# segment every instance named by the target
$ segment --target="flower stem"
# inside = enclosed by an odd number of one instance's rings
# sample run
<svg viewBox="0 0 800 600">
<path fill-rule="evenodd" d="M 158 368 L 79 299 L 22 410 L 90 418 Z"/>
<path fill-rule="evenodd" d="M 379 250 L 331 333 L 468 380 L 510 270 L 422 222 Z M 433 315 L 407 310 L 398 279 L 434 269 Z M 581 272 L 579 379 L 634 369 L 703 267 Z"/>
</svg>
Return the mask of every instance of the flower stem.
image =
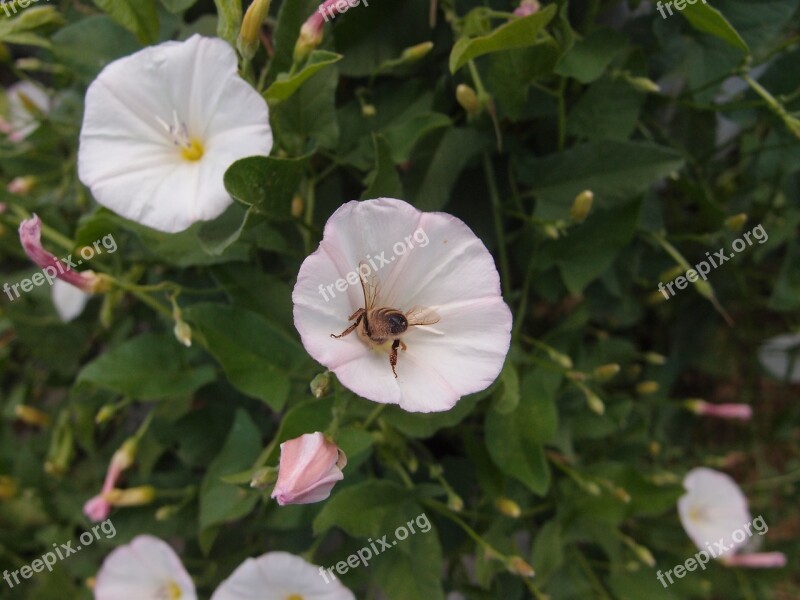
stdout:
<svg viewBox="0 0 800 600">
<path fill-rule="evenodd" d="M 502 226 L 502 208 L 492 166 L 488 153 L 483 153 L 483 164 L 489 190 L 493 211 L 493 216 L 495 235 L 497 241 L 500 264 L 500 271 L 503 295 L 508 297 L 510 293 L 510 288 L 508 279 L 510 271 L 508 258 L 506 249 L 505 238 Z"/>
</svg>

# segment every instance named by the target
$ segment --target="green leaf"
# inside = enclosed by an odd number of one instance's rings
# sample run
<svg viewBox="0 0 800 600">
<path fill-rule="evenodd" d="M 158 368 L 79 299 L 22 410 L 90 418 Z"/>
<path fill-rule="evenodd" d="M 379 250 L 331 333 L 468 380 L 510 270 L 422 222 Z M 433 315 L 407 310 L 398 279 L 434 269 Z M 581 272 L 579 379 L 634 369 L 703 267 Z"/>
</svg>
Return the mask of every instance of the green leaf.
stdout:
<svg viewBox="0 0 800 600">
<path fill-rule="evenodd" d="M 236 44 L 241 26 L 243 13 L 241 0 L 214 0 L 217 9 L 218 17 L 217 35 L 230 43 L 232 47 L 236 48 Z"/>
<path fill-rule="evenodd" d="M 187 365 L 186 356 L 190 351 L 179 345 L 172 335 L 145 334 L 129 340 L 106 352 L 84 367 L 78 376 L 77 383 L 90 383 L 134 399 L 149 400 L 187 395 L 215 379 L 214 369 L 207 366 L 196 368 Z"/>
<path fill-rule="evenodd" d="M 156 0 L 93 0 L 93 2 L 119 24 L 136 35 L 137 39 L 144 44 L 152 44 L 157 40 L 159 32 L 159 22 Z"/>
<path fill-rule="evenodd" d="M 298 37 L 301 26 L 305 21 L 317 8 L 320 3 L 315 0 L 294 0 L 281 2 L 273 38 L 275 53 L 269 65 L 267 81 L 271 82 L 276 80 L 280 73 L 286 73 L 291 69 L 293 62 L 293 50 Z"/>
<path fill-rule="evenodd" d="M 450 72 L 454 73 L 470 60 L 483 55 L 504 50 L 527 47 L 536 43 L 538 34 L 552 19 L 556 13 L 556 5 L 552 4 L 531 15 L 513 20 L 499 27 L 487 35 L 474 38 L 461 38 L 454 45 L 450 55 L 449 64 Z"/>
<path fill-rule="evenodd" d="M 407 436 L 419 438 L 431 437 L 440 429 L 457 425 L 473 411 L 479 400 L 488 395 L 489 391 L 485 391 L 467 396 L 458 401 L 455 407 L 448 411 L 440 413 L 410 413 L 395 406 L 389 406 L 384 412 L 384 417 L 389 424 Z"/>
<path fill-rule="evenodd" d="M 560 54 L 560 48 L 551 36 L 539 36 L 545 38 L 530 47 L 499 52 L 491 55 L 488 76 L 488 87 L 498 101 L 504 111 L 513 119 L 519 119 L 528 101 L 530 84 L 537 80 L 551 76 Z"/>
<path fill-rule="evenodd" d="M 584 39 L 577 42 L 561 57 L 554 71 L 562 76 L 571 77 L 582 83 L 587 83 L 593 81 L 601 76 L 613 59 L 627 44 L 627 38 L 618 32 L 608 29 L 595 29 Z"/>
<path fill-rule="evenodd" d="M 747 54 L 751 54 L 749 47 L 740 34 L 722 14 L 722 13 L 704 1 L 686 5 L 684 9 L 679 11 L 696 30 L 716 37 Z"/>
<path fill-rule="evenodd" d="M 367 178 L 366 183 L 367 187 L 361 195 L 361 200 L 383 197 L 399 198 L 403 197 L 403 187 L 391 155 L 391 151 L 384 137 L 380 135 L 374 135 L 373 140 L 375 147 L 376 166 Z"/>
<path fill-rule="evenodd" d="M 543 444 L 553 437 L 556 430 L 553 381 L 541 371 L 526 375 L 524 379 L 519 404 L 515 411 L 505 414 L 491 410 L 487 415 L 485 425 L 485 436 L 487 448 L 493 461 L 502 471 L 520 481 L 536 494 L 544 495 L 550 486 L 550 469 L 545 457 Z"/>
<path fill-rule="evenodd" d="M 493 405 L 493 409 L 501 414 L 507 414 L 514 411 L 518 406 L 520 398 L 520 388 L 518 372 L 515 366 L 510 361 L 506 361 L 500 374 L 500 380 L 502 384 L 502 388 L 496 395 L 496 399 Z"/>
<path fill-rule="evenodd" d="M 257 156 L 240 159 L 228 168 L 224 176 L 224 182 L 226 189 L 234 199 L 272 218 L 291 219 L 291 203 L 309 163 L 310 155 L 297 158 L 284 158 Z"/>
<path fill-rule="evenodd" d="M 183 12 L 194 5 L 198 0 L 160 0 L 161 4 L 165 7 L 167 11 L 173 14 L 179 14 Z"/>
<path fill-rule="evenodd" d="M 537 582 L 544 586 L 552 574 L 562 565 L 564 560 L 563 550 L 565 546 L 560 525 L 555 519 L 544 524 L 537 533 L 534 541 L 531 559 L 531 563 L 535 570 Z"/>
<path fill-rule="evenodd" d="M 415 529 L 416 533 L 410 534 L 406 540 L 395 539 L 397 546 L 393 545 L 391 555 L 378 560 L 375 564 L 375 579 L 389 600 L 407 600 L 412 599 L 445 600 L 441 577 L 442 563 L 442 551 L 438 536 L 434 528 L 427 532 Z M 422 514 L 417 504 L 415 509 L 406 509 L 405 514 L 400 513 L 395 521 L 397 529 L 403 525 L 403 520 L 409 521 Z M 384 532 L 389 533 L 393 529 L 387 528 Z"/>
<path fill-rule="evenodd" d="M 545 219 L 567 219 L 575 196 L 584 190 L 592 190 L 596 207 L 607 207 L 622 203 L 646 191 L 649 186 L 683 166 L 683 157 L 670 148 L 642 142 L 590 142 L 553 155 L 520 161 L 520 179 L 532 185 L 537 198 L 536 216 Z"/>
<path fill-rule="evenodd" d="M 410 492 L 398 484 L 387 480 L 368 480 L 361 483 L 336 491 L 325 504 L 313 523 L 313 530 L 316 535 L 322 534 L 333 527 L 338 527 L 353 537 L 380 537 L 389 523 L 389 519 L 396 519 L 397 506 L 410 498 Z"/>
<path fill-rule="evenodd" d="M 415 145 L 420 139 L 434 131 L 443 128 L 449 127 L 453 124 L 449 116 L 436 112 L 426 112 L 414 115 L 398 124 L 387 128 L 383 133 L 391 152 L 391 157 L 395 164 L 399 164 L 408 161 Z"/>
<path fill-rule="evenodd" d="M 339 78 L 338 70 L 334 65 L 315 73 L 294 94 L 292 102 L 280 102 L 272 112 L 272 124 L 278 136 L 293 154 L 300 154 L 306 151 L 309 142 L 314 143 L 324 148 L 332 149 L 336 147 L 339 137 L 339 128 L 335 105 L 335 96 Z"/>
<path fill-rule="evenodd" d="M 184 310 L 184 319 L 190 322 L 208 349 L 220 363 L 231 384 L 242 392 L 265 402 L 274 410 L 281 410 L 285 404 L 290 390 L 290 374 L 308 364 L 305 353 L 296 341 L 261 315 L 235 307 L 218 304 L 205 303 L 193 305 Z"/>
<path fill-rule="evenodd" d="M 208 254 L 215 256 L 220 256 L 232 245 L 237 242 L 246 230 L 263 221 L 264 217 L 257 213 L 253 207 L 245 208 L 241 204 L 233 203 L 218 217 L 211 221 L 203 222 L 197 233 L 197 239 Z"/>
<path fill-rule="evenodd" d="M 567 119 L 567 134 L 594 140 L 627 140 L 634 131 L 645 96 L 623 81 L 603 78 L 591 84 L 572 109 Z"/>
<path fill-rule="evenodd" d="M 241 472 L 253 464 L 261 449 L 261 436 L 258 429 L 246 412 L 240 409 L 236 413 L 234 421 L 223 448 L 210 464 L 200 489 L 199 510 L 199 522 L 201 529 L 207 529 L 213 526 L 240 518 L 248 514 L 258 501 L 259 495 L 251 491 L 225 482 L 222 478 Z"/>
<path fill-rule="evenodd" d="M 82 19 L 63 28 L 52 37 L 53 53 L 57 60 L 79 74 L 85 82 L 91 81 L 109 63 L 119 58 L 136 52 L 141 46 L 132 34 L 115 23 L 107 16 L 96 15 Z"/>
<path fill-rule="evenodd" d="M 270 105 L 274 105 L 288 98 L 306 81 L 312 76 L 326 67 L 333 64 L 341 60 L 342 55 L 322 50 L 315 50 L 311 54 L 300 72 L 290 75 L 282 73 L 278 76 L 276 80 L 266 91 L 264 95 Z"/>
</svg>

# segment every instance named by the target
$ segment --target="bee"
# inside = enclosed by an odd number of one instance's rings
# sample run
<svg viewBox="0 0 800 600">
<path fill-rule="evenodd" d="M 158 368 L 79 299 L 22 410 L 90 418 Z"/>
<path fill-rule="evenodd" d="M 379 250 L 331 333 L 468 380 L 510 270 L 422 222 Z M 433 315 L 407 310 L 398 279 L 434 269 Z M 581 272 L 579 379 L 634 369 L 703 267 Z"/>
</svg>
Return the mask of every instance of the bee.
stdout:
<svg viewBox="0 0 800 600">
<path fill-rule="evenodd" d="M 360 336 L 370 347 L 385 347 L 390 341 L 389 360 L 395 378 L 397 378 L 396 368 L 398 357 L 398 348 L 406 352 L 407 347 L 401 338 L 412 326 L 428 326 L 439 322 L 440 316 L 434 311 L 417 305 L 405 312 L 395 308 L 387 307 L 374 307 L 378 298 L 379 284 L 378 277 L 374 274 L 369 282 L 365 277 L 361 265 L 366 263 L 362 261 L 359 265 L 359 274 L 364 300 L 364 306 L 358 309 L 348 317 L 348 321 L 355 321 L 340 334 L 330 334 L 332 338 L 341 339 L 357 329 Z"/>
</svg>

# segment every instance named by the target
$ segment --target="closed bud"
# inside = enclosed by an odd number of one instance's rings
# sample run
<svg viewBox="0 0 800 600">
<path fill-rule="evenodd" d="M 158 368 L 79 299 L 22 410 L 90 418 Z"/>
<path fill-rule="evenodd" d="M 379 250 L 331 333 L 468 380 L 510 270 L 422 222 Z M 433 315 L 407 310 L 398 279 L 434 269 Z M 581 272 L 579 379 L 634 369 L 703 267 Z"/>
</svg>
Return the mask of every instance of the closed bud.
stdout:
<svg viewBox="0 0 800 600">
<path fill-rule="evenodd" d="M 573 368 L 573 362 L 569 356 L 558 351 L 552 348 L 547 348 L 547 351 L 549 358 L 563 368 L 568 370 Z"/>
<path fill-rule="evenodd" d="M 623 540 L 626 544 L 642 563 L 652 568 L 656 563 L 651 551 L 647 548 L 637 543 L 632 539 L 627 536 L 623 536 Z"/>
<path fill-rule="evenodd" d="M 277 480 L 278 470 L 276 467 L 263 467 L 256 470 L 253 474 L 250 483 L 250 487 L 255 489 L 262 490 L 266 488 Z"/>
<path fill-rule="evenodd" d="M 110 505 L 120 507 L 126 507 L 139 506 L 151 504 L 154 500 L 156 495 L 155 487 L 148 485 L 125 489 L 121 489 L 115 488 L 104 494 L 103 497 Z"/>
<path fill-rule="evenodd" d="M 661 89 L 657 84 L 648 78 L 644 77 L 638 77 L 628 76 L 624 79 L 636 90 L 646 93 L 660 93 Z"/>
<path fill-rule="evenodd" d="M 7 45 L 1 42 L 0 43 L 0 63 L 6 63 L 10 61 L 12 57 L 9 49 Z"/>
<path fill-rule="evenodd" d="M 659 384 L 655 381 L 649 380 L 640 382 L 636 386 L 636 390 L 637 394 L 642 396 L 656 393 L 659 389 Z"/>
<path fill-rule="evenodd" d="M 237 42 L 237 46 L 244 59 L 251 60 L 256 53 L 260 44 L 261 28 L 268 15 L 271 2 L 271 0 L 254 0 L 246 12 L 243 19 L 242 24 Z"/>
<path fill-rule="evenodd" d="M 158 521 L 165 521 L 170 519 L 174 517 L 177 512 L 182 508 L 181 505 L 167 505 L 161 507 L 156 510 L 155 515 L 155 519 Z"/>
<path fill-rule="evenodd" d="M 651 441 L 648 445 L 648 451 L 652 456 L 656 456 L 660 454 L 662 448 L 660 443 L 656 441 Z"/>
<path fill-rule="evenodd" d="M 7 186 L 7 190 L 9 193 L 21 196 L 26 196 L 35 188 L 37 181 L 35 177 L 31 176 L 25 176 L 21 177 L 16 177 L 9 182 Z"/>
<path fill-rule="evenodd" d="M 329 371 L 326 371 L 315 376 L 310 383 L 310 389 L 313 396 L 318 399 L 324 397 L 330 392 L 332 380 L 331 379 L 331 375 Z"/>
<path fill-rule="evenodd" d="M 570 216 L 573 221 L 577 223 L 580 223 L 584 221 L 590 212 L 593 202 L 593 192 L 589 190 L 585 190 L 577 195 L 570 210 Z"/>
<path fill-rule="evenodd" d="M 464 506 L 464 502 L 460 496 L 452 492 L 448 493 L 448 500 L 447 504 L 448 508 L 454 512 L 459 513 L 463 510 Z"/>
<path fill-rule="evenodd" d="M 106 404 L 100 408 L 95 417 L 95 424 L 101 424 L 106 422 L 113 418 L 117 411 L 117 408 L 115 404 Z"/>
<path fill-rule="evenodd" d="M 323 37 L 323 28 L 324 22 L 321 17 L 317 19 L 318 13 L 315 13 L 305 22 L 301 28 L 299 36 L 294 49 L 294 63 L 300 63 L 316 48 L 320 45 Z"/>
<path fill-rule="evenodd" d="M 177 340 L 186 347 L 191 347 L 192 343 L 192 329 L 184 320 L 178 320 L 174 327 L 173 332 Z"/>
<path fill-rule="evenodd" d="M 509 558 L 507 565 L 509 571 L 517 575 L 524 577 L 535 577 L 535 572 L 532 566 L 519 556 L 513 556 Z"/>
<path fill-rule="evenodd" d="M 745 224 L 748 218 L 746 213 L 738 213 L 740 214 L 733 215 L 726 218 L 724 223 L 726 228 L 732 231 L 737 232 L 741 230 Z"/>
<path fill-rule="evenodd" d="M 644 360 L 650 364 L 657 365 L 661 366 L 667 363 L 667 359 L 664 355 L 654 352 L 648 352 L 643 355 Z"/>
<path fill-rule="evenodd" d="M 504 515 L 515 519 L 521 517 L 521 510 L 519 505 L 511 499 L 506 497 L 500 497 L 495 500 L 495 506 L 500 513 Z"/>
<path fill-rule="evenodd" d="M 464 84 L 459 84 L 456 89 L 456 98 L 461 107 L 462 107 L 469 116 L 475 116 L 481 113 L 482 107 L 475 90 L 468 85 Z"/>
<path fill-rule="evenodd" d="M 56 477 L 63 476 L 68 470 L 74 451 L 74 436 L 70 422 L 70 416 L 68 411 L 65 410 L 60 413 L 52 434 L 47 456 L 44 465 L 44 469 L 47 474 Z"/>
<path fill-rule="evenodd" d="M 293 217 L 298 218 L 302 217 L 304 213 L 305 209 L 305 203 L 304 199 L 300 196 L 297 195 L 292 198 L 291 207 L 291 213 Z"/>
<path fill-rule="evenodd" d="M 404 62 L 418 60 L 427 55 L 432 49 L 434 45 L 431 41 L 425 42 L 407 48 L 401 53 L 401 58 Z"/>
<path fill-rule="evenodd" d="M 26 405 L 17 405 L 15 408 L 15 415 L 17 419 L 28 425 L 39 427 L 47 427 L 50 423 L 50 417 L 42 411 L 33 407 Z"/>
<path fill-rule="evenodd" d="M 620 365 L 616 363 L 611 363 L 602 365 L 594 369 L 593 374 L 595 378 L 599 380 L 604 381 L 608 380 L 612 378 L 620 372 Z"/>
<path fill-rule="evenodd" d="M 630 503 L 631 497 L 629 493 L 623 488 L 615 487 L 612 492 L 613 496 L 620 501 L 626 504 Z"/>
<path fill-rule="evenodd" d="M 112 457 L 110 468 L 117 472 L 121 472 L 128 469 L 134 464 L 138 448 L 138 441 L 136 437 L 130 437 L 115 452 Z"/>
<path fill-rule="evenodd" d="M 335 484 L 344 478 L 342 471 L 347 462 L 346 454 L 320 432 L 303 434 L 302 436 L 282 442 L 277 482 L 270 496 L 282 506 L 289 504 L 306 504 L 319 502 L 328 498 Z"/>
<path fill-rule="evenodd" d="M 555 240 L 559 239 L 560 233 L 558 229 L 555 225 L 551 224 L 546 224 L 543 228 L 545 235 L 549 238 Z"/>
<path fill-rule="evenodd" d="M 371 104 L 364 104 L 361 108 L 361 113 L 364 118 L 373 118 L 377 114 L 376 107 Z"/>
<path fill-rule="evenodd" d="M 596 414 L 601 415 L 605 414 L 605 406 L 601 398 L 589 388 L 585 387 L 583 389 L 587 404 L 589 409 Z"/>
</svg>

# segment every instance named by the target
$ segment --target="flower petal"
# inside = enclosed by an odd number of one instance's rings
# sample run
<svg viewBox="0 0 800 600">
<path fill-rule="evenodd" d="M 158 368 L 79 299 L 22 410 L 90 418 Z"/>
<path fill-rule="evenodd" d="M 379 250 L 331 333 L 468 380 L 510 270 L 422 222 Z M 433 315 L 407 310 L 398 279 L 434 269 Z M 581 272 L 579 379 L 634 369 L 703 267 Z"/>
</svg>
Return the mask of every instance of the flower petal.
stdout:
<svg viewBox="0 0 800 600">
<path fill-rule="evenodd" d="M 177 585 L 181 592 L 180 600 L 197 600 L 194 585 L 178 557 L 169 545 L 157 538 L 147 535 L 140 535 L 133 539 L 130 544 L 118 547 L 105 560 L 97 576 L 94 591 L 96 600 L 162 600 L 165 596 L 164 592 L 172 585 Z"/>
<path fill-rule="evenodd" d="M 306 562 L 301 558 L 285 552 L 271 552 L 254 559 L 247 559 L 215 590 L 211 600 L 285 600 L 296 594 L 306 600 L 355 600 L 355 596 L 336 579 L 326 582 L 321 575 L 319 568 Z"/>
<path fill-rule="evenodd" d="M 51 289 L 51 298 L 60 319 L 64 322 L 72 321 L 82 313 L 91 295 L 76 287 L 60 280 L 56 280 Z"/>
</svg>

